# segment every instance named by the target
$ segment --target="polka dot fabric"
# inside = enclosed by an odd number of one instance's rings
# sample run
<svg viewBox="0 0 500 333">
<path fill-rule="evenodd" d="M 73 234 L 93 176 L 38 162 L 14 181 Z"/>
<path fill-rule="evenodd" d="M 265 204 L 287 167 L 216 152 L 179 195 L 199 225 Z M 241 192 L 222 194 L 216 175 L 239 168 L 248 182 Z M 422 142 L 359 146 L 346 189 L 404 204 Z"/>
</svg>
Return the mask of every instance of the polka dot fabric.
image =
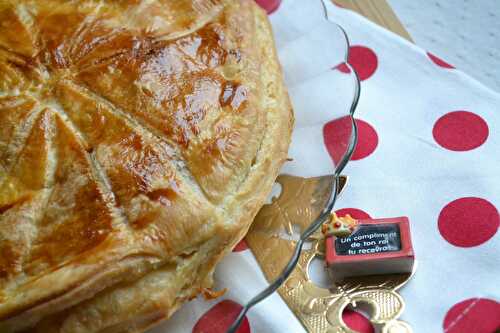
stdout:
<svg viewBox="0 0 500 333">
<path fill-rule="evenodd" d="M 354 218 L 357 219 L 367 219 L 371 218 L 370 215 L 362 210 L 355 208 L 344 208 L 336 210 L 336 214 L 340 217 L 345 217 L 343 216 L 349 215 Z"/>
<path fill-rule="evenodd" d="M 433 130 L 433 135 L 436 142 L 444 148 L 454 151 L 466 151 L 474 149 L 482 145 L 487 140 L 489 133 L 487 122 L 478 115 L 468 111 L 454 111 L 445 114 L 438 119 L 434 125 Z"/>
<path fill-rule="evenodd" d="M 269 14 L 271 14 L 277 10 L 281 3 L 281 0 L 255 0 L 257 4 L 263 8 Z"/>
<path fill-rule="evenodd" d="M 429 52 L 427 52 L 427 55 L 432 62 L 438 66 L 447 69 L 454 69 L 455 67 L 446 62 L 445 61 Z"/>
<path fill-rule="evenodd" d="M 244 251 L 248 249 L 248 246 L 245 240 L 246 239 L 243 239 L 234 247 L 233 252 L 239 252 Z"/>
<path fill-rule="evenodd" d="M 402 292 L 407 305 L 401 318 L 413 327 L 414 332 L 459 333 L 493 333 L 500 328 L 500 289 L 498 285 L 500 273 L 500 234 L 499 230 L 500 186 L 500 95 L 472 79 L 444 59 L 405 41 L 348 10 L 332 4 L 327 4 L 329 18 L 345 29 L 351 43 L 348 60 L 361 79 L 361 97 L 355 115 L 360 137 L 353 156 L 344 173 L 350 177 L 348 186 L 338 201 L 336 210 L 339 215 L 349 214 L 356 218 L 409 216 L 418 266 L 416 274 Z M 288 86 L 296 117 L 292 143 L 289 154 L 293 159 L 284 166 L 283 172 L 308 177 L 330 174 L 346 149 L 346 137 L 350 132 L 349 120 L 344 118 L 348 103 L 342 103 L 352 92 L 352 74 L 336 60 L 343 58 L 345 49 L 338 49 L 338 57 L 320 68 L 311 63 L 314 54 L 323 54 L 324 44 L 316 41 L 331 41 L 335 34 L 324 30 L 317 35 L 310 34 L 323 19 L 310 5 L 315 1 L 291 0 L 258 0 L 258 4 L 267 11 L 274 30 L 285 78 L 292 78 Z M 228 289 L 220 299 L 208 301 L 198 298 L 186 305 L 165 324 L 156 329 L 153 333 L 176 332 L 224 332 L 242 305 L 268 285 L 251 251 L 243 240 L 224 259 L 215 272 L 215 290 Z M 278 294 L 249 311 L 240 332 L 306 332 Z M 364 333 L 375 331 L 364 315 L 347 309 L 342 318 L 351 329 Z"/>
<path fill-rule="evenodd" d="M 366 80 L 372 76 L 375 72 L 377 68 L 378 64 L 378 60 L 377 56 L 373 50 L 365 46 L 357 45 L 349 47 L 348 62 L 355 70 L 360 80 L 362 81 Z M 348 67 L 344 65 L 340 65 L 336 68 L 344 73 L 350 73 Z"/>
<path fill-rule="evenodd" d="M 353 310 L 348 309 L 344 309 L 342 314 L 342 318 L 345 324 L 351 329 L 357 332 L 362 333 L 375 333 L 374 327 L 372 323 L 363 315 Z"/>
<path fill-rule="evenodd" d="M 217 333 L 226 332 L 238 315 L 242 308 L 240 304 L 230 300 L 223 300 L 215 305 L 198 319 L 191 333 Z M 246 316 L 237 332 L 238 333 L 251 333 L 250 325 Z"/>
<path fill-rule="evenodd" d="M 479 246 L 495 236 L 498 230 L 500 222 L 499 213 L 495 206 L 485 199 L 472 197 L 467 197 L 454 200 L 445 206 L 441 211 L 438 218 L 438 225 L 440 233 L 445 240 L 453 245 L 461 247 L 470 247 Z"/>
<path fill-rule="evenodd" d="M 464 333 L 468 332 L 481 333 L 496 333 L 500 327 L 500 303 L 491 299 L 479 298 L 472 298 L 460 302 L 452 306 L 448 312 L 447 312 L 443 322 L 443 331 L 449 333 Z"/>
<path fill-rule="evenodd" d="M 338 164 L 346 152 L 348 140 L 351 132 L 351 123 L 350 118 L 346 117 L 333 120 L 324 125 L 323 130 L 324 143 L 329 154 L 335 164 Z M 355 147 L 351 160 L 359 160 L 365 158 L 374 152 L 378 144 L 378 135 L 374 128 L 367 122 L 359 119 L 355 119 L 358 130 L 358 141 Z"/>
</svg>

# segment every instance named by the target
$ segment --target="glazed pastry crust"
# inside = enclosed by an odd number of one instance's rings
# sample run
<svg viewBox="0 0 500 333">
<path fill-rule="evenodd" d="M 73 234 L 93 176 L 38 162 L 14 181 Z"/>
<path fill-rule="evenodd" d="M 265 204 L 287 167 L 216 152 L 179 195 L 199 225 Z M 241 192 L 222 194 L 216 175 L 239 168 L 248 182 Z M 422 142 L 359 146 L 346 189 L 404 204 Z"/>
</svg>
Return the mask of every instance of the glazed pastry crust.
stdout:
<svg viewBox="0 0 500 333">
<path fill-rule="evenodd" d="M 293 122 L 293 116 L 274 48 L 271 29 L 266 16 L 251 0 L 85 1 L 0 1 L 0 209 L 0 331 L 79 332 L 139 332 L 168 317 L 182 304 L 212 284 L 212 274 L 216 264 L 243 237 L 270 190 L 287 153 Z"/>
</svg>

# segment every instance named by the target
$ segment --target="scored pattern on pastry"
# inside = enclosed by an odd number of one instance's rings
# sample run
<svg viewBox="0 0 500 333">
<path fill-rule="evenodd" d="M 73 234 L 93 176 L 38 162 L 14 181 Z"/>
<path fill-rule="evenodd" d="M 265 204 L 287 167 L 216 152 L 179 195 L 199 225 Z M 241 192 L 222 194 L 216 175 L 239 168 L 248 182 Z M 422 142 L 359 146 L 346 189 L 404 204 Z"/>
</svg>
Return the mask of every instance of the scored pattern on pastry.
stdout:
<svg viewBox="0 0 500 333">
<path fill-rule="evenodd" d="M 0 169 L 0 321 L 32 307 L 32 303 L 64 293 L 68 287 L 90 277 L 87 267 L 141 255 L 154 267 L 188 258 L 196 247 L 211 239 L 227 245 L 230 236 L 214 231 L 232 220 L 228 196 L 237 193 L 255 164 L 267 130 L 265 109 L 276 105 L 258 105 L 255 101 L 270 103 L 260 86 L 264 80 L 256 58 L 255 37 L 251 33 L 257 23 L 240 12 L 248 9 L 255 10 L 250 3 L 223 5 L 223 1 L 140 1 L 135 3 L 83 1 L 79 3 L 52 0 L 43 3 L 28 1 L 16 3 L 0 2 Z M 46 292 L 38 288 L 63 278 L 65 282 Z M 70 265 L 83 272 L 64 271 Z"/>
<path fill-rule="evenodd" d="M 169 68 L 169 59 L 161 66 L 160 62 L 177 52 L 186 52 L 183 47 L 197 51 L 191 34 L 172 43 L 168 37 L 139 36 L 136 31 L 120 28 L 121 21 L 96 5 L 84 9 L 84 14 L 71 8 L 72 4 L 63 4 L 45 14 L 43 5 L 37 8 L 40 12 L 33 16 L 26 6 L 3 10 L 2 17 L 17 27 L 21 37 L 14 36 L 2 40 L 1 56 L 2 76 L 2 178 L 2 199 L 0 209 L 8 219 L 9 210 L 23 209 L 40 190 L 50 190 L 40 218 L 35 220 L 38 231 L 23 241 L 33 247 L 28 257 L 15 253 L 15 243 L 2 242 L 5 251 L 13 255 L 3 258 L 2 275 L 9 275 L 20 269 L 20 265 L 49 268 L 67 260 L 66 255 L 76 255 L 99 244 L 122 223 L 134 228 L 143 228 L 153 221 L 151 217 L 141 215 L 140 206 L 159 204 L 169 206 L 183 189 L 178 183 L 187 181 L 175 169 L 174 162 L 179 158 L 174 144 L 188 145 L 190 136 L 196 133 L 208 106 L 216 109 L 217 105 L 203 96 L 203 85 L 217 75 L 213 67 L 220 64 L 218 55 L 203 57 L 192 55 L 192 68 L 180 68 L 174 64 Z M 150 75 L 164 76 L 163 80 L 174 81 L 172 87 L 184 91 L 170 92 L 180 100 L 171 107 L 157 108 L 154 103 L 165 103 L 167 99 L 155 96 L 162 87 L 146 86 L 157 82 Z M 190 89 L 194 103 L 200 104 L 192 115 L 185 114 L 193 110 L 186 107 L 186 112 L 171 112 L 173 107 L 182 107 L 186 96 L 186 89 Z M 203 46 L 203 34 L 218 33 L 215 25 L 202 28 L 197 34 Z M 72 237 L 79 241 L 64 247 L 56 245 Z M 177 71 L 184 77 L 169 79 Z M 83 243 L 79 243 L 82 233 L 88 237 Z M 57 207 L 55 216 L 50 214 L 52 206 Z M 225 53 L 222 47 L 213 52 Z"/>
</svg>

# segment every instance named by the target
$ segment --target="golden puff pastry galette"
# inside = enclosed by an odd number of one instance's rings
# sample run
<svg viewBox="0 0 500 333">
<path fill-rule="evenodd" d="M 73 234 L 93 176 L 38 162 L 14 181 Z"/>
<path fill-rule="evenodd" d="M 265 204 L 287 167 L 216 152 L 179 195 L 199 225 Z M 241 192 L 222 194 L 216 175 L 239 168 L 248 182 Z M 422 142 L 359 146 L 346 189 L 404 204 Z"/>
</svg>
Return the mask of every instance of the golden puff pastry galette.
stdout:
<svg viewBox="0 0 500 333">
<path fill-rule="evenodd" d="M 60 0 L 0 1 L 0 332 L 140 332 L 170 315 L 183 303 L 210 286 L 215 265 L 244 235 L 270 189 L 286 156 L 291 134 L 293 116 L 274 47 L 271 29 L 266 16 L 251 0 L 66 1 Z"/>
</svg>

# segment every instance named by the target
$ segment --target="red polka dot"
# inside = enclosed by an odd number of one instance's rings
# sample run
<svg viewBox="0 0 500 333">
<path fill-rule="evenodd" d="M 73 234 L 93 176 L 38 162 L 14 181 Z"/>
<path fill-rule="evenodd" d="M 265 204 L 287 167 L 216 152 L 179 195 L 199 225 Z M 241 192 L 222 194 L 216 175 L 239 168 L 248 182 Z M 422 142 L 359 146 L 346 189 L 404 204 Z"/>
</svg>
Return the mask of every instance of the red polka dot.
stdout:
<svg viewBox="0 0 500 333">
<path fill-rule="evenodd" d="M 359 209 L 355 208 L 345 208 L 337 210 L 336 211 L 337 216 L 342 217 L 348 214 L 355 219 L 369 219 L 371 218 L 369 214 Z"/>
<path fill-rule="evenodd" d="M 454 69 L 455 67 L 451 65 L 434 55 L 429 52 L 427 52 L 428 57 L 430 58 L 432 62 L 441 67 L 449 69 Z"/>
<path fill-rule="evenodd" d="M 433 128 L 433 137 L 438 144 L 447 149 L 454 151 L 466 151 L 474 149 L 482 145 L 487 140 L 489 133 L 488 125 L 481 117 L 471 112 L 465 111 L 454 111 L 446 114 L 437 120 Z"/>
<path fill-rule="evenodd" d="M 482 298 L 472 298 L 456 304 L 447 312 L 443 322 L 443 331 L 446 333 L 489 333 L 497 332 L 500 327 L 500 303 L 493 300 Z"/>
<path fill-rule="evenodd" d="M 326 123 L 323 128 L 323 135 L 325 146 L 333 161 L 337 164 L 345 154 L 347 149 L 351 132 L 351 122 L 349 117 L 344 117 Z M 351 159 L 354 160 L 358 160 L 366 157 L 374 152 L 378 144 L 378 136 L 374 128 L 369 124 L 363 120 L 355 119 L 358 129 L 358 141 Z"/>
<path fill-rule="evenodd" d="M 257 4 L 265 10 L 266 10 L 267 13 L 270 14 L 276 11 L 279 7 L 281 3 L 281 0 L 255 0 Z"/>
<path fill-rule="evenodd" d="M 248 246 L 244 238 L 233 248 L 233 252 L 240 252 L 248 249 Z"/>
<path fill-rule="evenodd" d="M 495 235 L 498 230 L 500 223 L 499 213 L 495 206 L 486 200 L 474 197 L 465 197 L 453 201 L 446 205 L 441 211 L 438 218 L 438 229 L 444 239 L 453 245 L 461 247 L 471 247 L 480 245 L 487 241 Z"/>
<path fill-rule="evenodd" d="M 351 72 L 350 68 L 345 64 L 347 63 L 342 63 L 338 65 L 334 68 L 336 69 L 343 73 L 347 73 L 347 74 Z"/>
<path fill-rule="evenodd" d="M 372 76 L 375 72 L 378 66 L 378 59 L 374 51 L 368 47 L 362 46 L 351 46 L 349 49 L 348 63 L 355 69 L 358 76 L 361 81 L 365 80 Z M 335 68 L 344 73 L 350 73 L 349 68 L 344 64 L 340 64 Z"/>
<path fill-rule="evenodd" d="M 373 326 L 371 322 L 366 317 L 359 313 L 353 310 L 345 308 L 342 314 L 342 318 L 344 322 L 348 327 L 357 332 L 362 333 L 374 333 L 375 331 Z"/>
<path fill-rule="evenodd" d="M 217 333 L 226 332 L 238 315 L 242 308 L 240 304 L 230 300 L 223 300 L 214 306 L 203 315 L 202 315 L 193 328 L 192 333 Z M 251 333 L 250 326 L 248 319 L 245 317 L 237 332 L 240 333 Z"/>
</svg>

